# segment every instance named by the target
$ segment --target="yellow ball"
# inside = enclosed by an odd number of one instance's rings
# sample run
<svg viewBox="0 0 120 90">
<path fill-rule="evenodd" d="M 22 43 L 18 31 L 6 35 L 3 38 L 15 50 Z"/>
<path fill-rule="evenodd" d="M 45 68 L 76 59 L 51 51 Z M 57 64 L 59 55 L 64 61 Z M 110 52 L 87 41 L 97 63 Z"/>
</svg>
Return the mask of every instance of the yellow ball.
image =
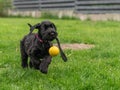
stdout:
<svg viewBox="0 0 120 90">
<path fill-rule="evenodd" d="M 49 48 L 49 53 L 51 56 L 55 56 L 59 54 L 59 49 L 57 48 L 59 47 L 53 46 Z"/>
</svg>

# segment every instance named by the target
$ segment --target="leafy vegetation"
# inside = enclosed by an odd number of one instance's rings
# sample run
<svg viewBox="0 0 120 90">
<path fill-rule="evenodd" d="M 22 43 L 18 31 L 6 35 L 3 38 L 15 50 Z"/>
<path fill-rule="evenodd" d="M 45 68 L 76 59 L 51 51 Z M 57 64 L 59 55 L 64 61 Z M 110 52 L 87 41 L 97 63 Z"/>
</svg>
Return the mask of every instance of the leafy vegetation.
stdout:
<svg viewBox="0 0 120 90">
<path fill-rule="evenodd" d="M 10 9 L 12 0 L 0 0 L 0 17 L 4 17 L 7 16 L 8 11 L 6 10 Z"/>
<path fill-rule="evenodd" d="M 41 16 L 42 19 L 47 19 L 45 18 L 50 19 L 61 19 L 66 20 L 64 19 L 69 20 L 75 20 L 79 18 L 72 16 L 64 15 L 60 17 L 56 14 L 55 13 L 45 12 L 42 11 Z"/>
<path fill-rule="evenodd" d="M 47 75 L 45 75 L 38 71 L 33 69 L 22 69 L 20 65 L 20 61 L 19 42 L 23 36 L 29 32 L 29 28 L 27 25 L 27 23 L 35 24 L 42 21 L 44 19 L 37 19 L 23 18 L 25 19 L 19 18 L 0 18 L 0 90 L 54 90 L 119 90 L 120 88 L 120 37 L 119 32 L 120 34 L 120 26 L 119 22 L 113 21 L 106 21 L 104 22 L 100 21 L 96 22 L 90 21 L 68 20 L 58 20 L 52 19 L 51 21 L 55 23 L 57 27 L 61 43 L 83 43 L 94 44 L 95 48 L 87 50 L 76 50 L 78 51 L 70 50 L 65 50 L 65 52 L 68 58 L 68 62 L 64 63 L 60 57 L 59 55 L 55 57 L 53 57 L 53 60 L 49 68 L 49 71 Z"/>
</svg>

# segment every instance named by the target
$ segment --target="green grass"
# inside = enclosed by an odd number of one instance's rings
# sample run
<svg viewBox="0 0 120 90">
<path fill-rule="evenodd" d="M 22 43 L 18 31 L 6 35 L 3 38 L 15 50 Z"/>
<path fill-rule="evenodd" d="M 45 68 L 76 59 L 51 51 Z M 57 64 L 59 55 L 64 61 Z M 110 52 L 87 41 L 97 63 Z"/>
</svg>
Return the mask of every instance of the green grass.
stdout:
<svg viewBox="0 0 120 90">
<path fill-rule="evenodd" d="M 112 21 L 106 21 L 104 22 L 100 21 L 96 22 L 90 21 L 68 20 L 59 20 L 51 19 L 51 21 L 55 23 L 57 27 L 61 43 L 83 43 L 94 44 L 95 48 L 87 50 L 76 50 L 78 51 L 70 50 L 65 50 L 65 52 L 68 58 L 68 62 L 64 63 L 60 57 L 61 56 L 58 56 L 54 57 L 52 63 L 50 64 L 49 71 L 47 75 L 45 75 L 38 71 L 33 69 L 22 69 L 20 65 L 20 61 L 19 42 L 23 36 L 29 32 L 29 28 L 26 23 L 29 23 L 34 24 L 42 21 L 44 19 L 16 18 L 0 18 L 0 90 L 119 90 L 120 88 L 120 22 Z"/>
</svg>

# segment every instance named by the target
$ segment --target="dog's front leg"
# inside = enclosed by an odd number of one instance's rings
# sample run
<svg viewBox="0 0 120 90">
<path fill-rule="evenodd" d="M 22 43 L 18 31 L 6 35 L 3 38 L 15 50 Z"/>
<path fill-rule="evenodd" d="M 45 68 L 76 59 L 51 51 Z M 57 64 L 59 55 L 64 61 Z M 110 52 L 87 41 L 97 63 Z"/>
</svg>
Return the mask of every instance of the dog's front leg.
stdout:
<svg viewBox="0 0 120 90">
<path fill-rule="evenodd" d="M 34 67 L 35 69 L 39 69 L 39 68 L 41 61 L 40 62 L 39 58 L 34 57 L 30 57 L 30 61 L 29 64 L 30 68 Z"/>
<path fill-rule="evenodd" d="M 47 74 L 48 68 L 48 67 L 51 62 L 52 57 L 50 56 L 45 56 L 42 61 L 41 60 L 40 67 L 39 68 L 41 72 Z"/>
</svg>

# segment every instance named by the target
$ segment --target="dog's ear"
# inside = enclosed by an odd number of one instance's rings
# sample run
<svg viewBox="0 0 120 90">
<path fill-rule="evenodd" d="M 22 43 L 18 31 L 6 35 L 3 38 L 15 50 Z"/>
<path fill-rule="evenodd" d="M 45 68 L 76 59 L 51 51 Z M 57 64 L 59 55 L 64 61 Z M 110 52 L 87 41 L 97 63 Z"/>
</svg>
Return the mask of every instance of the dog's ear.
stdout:
<svg viewBox="0 0 120 90">
<path fill-rule="evenodd" d="M 52 25 L 55 29 L 56 31 L 57 29 L 54 23 L 52 23 Z"/>
<path fill-rule="evenodd" d="M 32 25 L 28 23 L 28 24 L 30 28 L 30 33 L 28 34 L 31 34 L 32 33 L 34 29 L 40 29 L 41 24 L 40 23 L 36 24 L 33 26 Z"/>
</svg>

